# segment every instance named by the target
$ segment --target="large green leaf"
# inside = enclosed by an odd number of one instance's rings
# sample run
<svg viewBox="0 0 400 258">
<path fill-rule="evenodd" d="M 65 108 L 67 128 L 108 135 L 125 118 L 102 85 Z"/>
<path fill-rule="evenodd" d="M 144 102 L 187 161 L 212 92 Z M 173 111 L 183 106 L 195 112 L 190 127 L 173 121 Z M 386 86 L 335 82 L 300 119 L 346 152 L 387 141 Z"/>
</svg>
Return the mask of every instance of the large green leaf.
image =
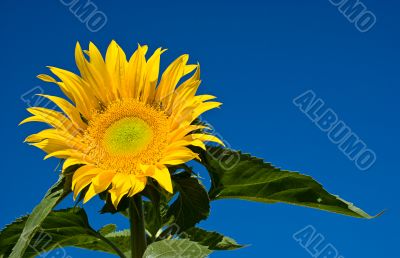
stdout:
<svg viewBox="0 0 400 258">
<path fill-rule="evenodd" d="M 167 213 L 167 217 L 174 217 L 174 223 L 178 226 L 180 231 L 182 231 L 192 227 L 202 220 L 208 217 L 210 209 L 209 198 L 206 190 L 199 180 L 187 172 L 177 174 L 173 175 L 174 187 L 179 193 L 179 195 L 174 203 L 170 207 Z"/>
<path fill-rule="evenodd" d="M 115 232 L 115 225 L 107 225 L 98 231 L 96 231 L 90 227 L 86 213 L 82 208 L 71 208 L 66 210 L 53 211 L 44 219 L 39 230 L 34 235 L 29 243 L 25 253 L 19 257 L 35 257 L 41 253 L 56 249 L 59 249 L 59 253 L 65 252 L 64 247 L 70 246 L 106 252 L 108 253 L 117 254 L 110 243 L 118 247 L 123 252 L 129 250 L 129 241 L 130 237 L 129 232 L 125 231 Z M 16 240 L 17 240 L 29 218 L 24 216 L 8 226 L 0 232 L 0 256 L 8 257 Z"/>
<path fill-rule="evenodd" d="M 209 192 L 210 199 L 214 199 L 234 198 L 269 203 L 280 202 L 314 208 L 327 211 L 360 218 L 374 218 L 352 204 L 336 196 L 329 193 L 317 182 L 309 176 L 303 175 L 299 173 L 282 170 L 262 160 L 240 152 L 222 148 L 223 147 L 208 147 L 206 151 L 202 153 L 202 162 L 209 171 L 212 182 L 212 186 Z"/>
<path fill-rule="evenodd" d="M 45 196 L 42 200 L 33 210 L 26 222 L 20 237 L 17 239 L 15 239 L 16 243 L 10 256 L 10 258 L 19 258 L 23 257 L 23 255 L 35 233 L 39 230 L 40 226 L 43 221 L 55 206 L 65 197 L 71 192 L 71 187 L 70 176 L 65 176 L 61 175 L 59 179 L 48 191 Z"/>
<path fill-rule="evenodd" d="M 206 231 L 206 230 L 199 228 L 193 227 L 180 234 L 180 237 L 187 238 L 192 241 L 196 242 L 204 246 L 208 246 L 209 250 L 232 250 L 244 247 L 236 242 L 236 241 L 217 232 Z"/>
<path fill-rule="evenodd" d="M 207 257 L 212 251 L 208 249 L 208 248 L 197 243 L 186 239 L 168 239 L 156 242 L 148 246 L 142 258 L 174 258 L 181 257 L 200 258 Z"/>
</svg>

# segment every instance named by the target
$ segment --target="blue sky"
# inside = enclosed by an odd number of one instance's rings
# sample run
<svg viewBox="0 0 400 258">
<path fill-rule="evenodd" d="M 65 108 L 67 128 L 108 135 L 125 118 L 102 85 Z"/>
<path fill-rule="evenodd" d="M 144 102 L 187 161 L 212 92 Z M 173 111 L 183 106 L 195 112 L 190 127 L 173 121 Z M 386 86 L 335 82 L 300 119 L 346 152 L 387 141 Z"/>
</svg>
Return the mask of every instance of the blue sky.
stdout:
<svg viewBox="0 0 400 258">
<path fill-rule="evenodd" d="M 2 90 L 1 97 L 2 119 L 1 178 L 3 195 L 0 211 L 0 225 L 4 225 L 31 210 L 57 178 L 57 160 L 42 161 L 43 153 L 22 143 L 25 137 L 40 128 L 36 125 L 16 126 L 27 114 L 23 95 L 38 86 L 50 94 L 58 93 L 54 86 L 40 82 L 35 76 L 46 71 L 46 64 L 76 70 L 74 63 L 74 48 L 77 40 L 84 46 L 93 40 L 103 51 L 113 38 L 130 54 L 138 43 L 147 44 L 152 50 L 161 46 L 168 49 L 163 60 L 164 66 L 182 53 L 190 53 L 192 62 L 201 62 L 203 83 L 201 91 L 216 95 L 224 104 L 220 110 L 211 111 L 205 117 L 234 149 L 239 149 L 265 159 L 280 167 L 312 175 L 330 191 L 352 202 L 372 214 L 387 210 L 383 216 L 373 220 L 362 220 L 314 210 L 280 204 L 271 205 L 233 200 L 212 202 L 211 218 L 201 224 L 204 228 L 219 231 L 249 246 L 238 251 L 214 253 L 211 257 L 252 257 L 307 258 L 312 256 L 293 239 L 293 234 L 311 224 L 325 239 L 321 246 L 331 243 L 341 256 L 348 258 L 398 257 L 400 214 L 397 189 L 400 178 L 398 171 L 399 122 L 398 117 L 400 76 L 398 71 L 400 62 L 399 3 L 393 0 L 383 1 L 364 0 L 363 4 L 376 18 L 376 23 L 368 32 L 360 32 L 329 0 L 229 1 L 92 1 L 98 8 L 98 25 L 82 22 L 63 4 L 71 1 L 19 1 L 3 0 L 1 4 L 0 24 L 2 33 L 0 66 Z M 374 166 L 362 172 L 313 122 L 292 103 L 293 99 L 308 90 L 312 90 L 377 156 Z M 98 228 L 107 223 L 118 223 L 120 230 L 128 225 L 121 216 L 99 215 L 100 202 L 96 199 L 86 205 L 93 227 Z M 113 257 L 109 255 L 68 248 L 67 253 L 72 257 Z M 198 172 L 207 179 L 206 172 L 199 168 Z M 107 17 L 104 27 L 98 27 Z"/>
</svg>

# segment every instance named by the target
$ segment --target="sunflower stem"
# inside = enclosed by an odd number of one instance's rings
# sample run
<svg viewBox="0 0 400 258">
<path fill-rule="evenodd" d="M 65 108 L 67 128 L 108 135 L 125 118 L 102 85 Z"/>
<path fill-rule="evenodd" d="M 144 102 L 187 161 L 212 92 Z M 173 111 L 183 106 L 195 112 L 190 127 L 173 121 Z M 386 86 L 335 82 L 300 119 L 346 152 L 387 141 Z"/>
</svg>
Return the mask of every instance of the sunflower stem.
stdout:
<svg viewBox="0 0 400 258">
<path fill-rule="evenodd" d="M 143 209 L 143 205 L 141 196 L 137 194 L 130 199 L 129 206 L 130 230 L 131 234 L 131 258 L 142 258 L 144 253 L 147 246 L 146 240 L 145 223 Z"/>
</svg>

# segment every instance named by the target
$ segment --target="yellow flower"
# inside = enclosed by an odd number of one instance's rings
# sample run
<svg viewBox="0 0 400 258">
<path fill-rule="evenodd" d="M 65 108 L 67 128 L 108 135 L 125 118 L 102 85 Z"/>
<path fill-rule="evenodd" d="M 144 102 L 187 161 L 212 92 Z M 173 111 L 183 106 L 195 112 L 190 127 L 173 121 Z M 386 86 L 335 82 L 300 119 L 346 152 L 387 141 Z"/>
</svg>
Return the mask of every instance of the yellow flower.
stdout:
<svg viewBox="0 0 400 258">
<path fill-rule="evenodd" d="M 205 132 L 207 127 L 193 123 L 205 111 L 218 107 L 222 103 L 210 101 L 216 97 L 209 95 L 195 95 L 200 83 L 200 70 L 198 65 L 188 65 L 188 55 L 182 55 L 170 64 L 163 73 L 158 84 L 159 76 L 160 56 L 166 50 L 158 49 L 146 60 L 147 46 L 139 46 L 132 56 L 127 60 L 125 53 L 113 40 L 108 48 L 104 59 L 95 45 L 90 42 L 88 51 L 83 51 L 78 43 L 75 50 L 75 57 L 80 76 L 69 71 L 53 67 L 48 68 L 59 80 L 47 75 L 37 76 L 43 81 L 57 84 L 70 101 L 56 96 L 41 95 L 56 104 L 60 111 L 39 107 L 27 108 L 32 115 L 20 123 L 41 122 L 48 124 L 51 128 L 29 136 L 25 141 L 41 149 L 48 154 L 45 158 L 56 157 L 64 160 L 62 171 L 73 165 L 82 165 L 73 175 L 72 189 L 75 198 L 83 189 L 87 189 L 84 199 L 84 203 L 99 193 L 108 190 L 115 208 L 123 196 L 131 197 L 144 189 L 149 178 L 155 179 L 168 193 L 173 191 L 170 174 L 167 166 L 183 164 L 199 156 L 187 147 L 194 146 L 205 148 L 205 140 L 223 144 L 218 138 Z M 182 82 L 182 78 L 190 73 L 194 74 Z"/>
</svg>

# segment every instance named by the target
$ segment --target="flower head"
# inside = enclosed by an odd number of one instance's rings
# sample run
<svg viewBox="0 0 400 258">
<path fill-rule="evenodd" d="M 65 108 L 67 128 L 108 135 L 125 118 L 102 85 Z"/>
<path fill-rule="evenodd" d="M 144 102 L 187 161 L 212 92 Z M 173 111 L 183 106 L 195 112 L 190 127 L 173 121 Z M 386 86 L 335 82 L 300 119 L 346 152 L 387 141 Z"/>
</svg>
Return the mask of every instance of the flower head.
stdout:
<svg viewBox="0 0 400 258">
<path fill-rule="evenodd" d="M 193 123 L 203 113 L 222 104 L 211 100 L 216 97 L 209 95 L 195 95 L 200 83 L 200 70 L 198 65 L 188 65 L 188 55 L 182 55 L 170 64 L 159 79 L 160 56 L 166 50 L 158 49 L 146 60 L 147 46 L 139 46 L 132 56 L 127 60 L 125 53 L 113 40 L 108 48 L 104 59 L 94 44 L 90 43 L 88 51 L 82 51 L 79 42 L 76 46 L 75 57 L 80 75 L 54 67 L 48 67 L 58 79 L 45 75 L 39 75 L 38 79 L 58 85 L 69 100 L 56 96 L 40 95 L 57 104 L 59 111 L 36 106 L 28 109 L 32 116 L 20 122 L 43 122 L 52 127 L 27 137 L 26 141 L 48 153 L 45 158 L 56 157 L 64 160 L 63 171 L 74 165 L 81 165 L 73 174 L 72 188 L 75 197 L 85 189 L 84 203 L 100 192 L 109 191 L 115 208 L 124 196 L 131 197 L 144 189 L 149 178 L 156 180 L 162 188 L 172 193 L 172 184 L 168 166 L 183 164 L 199 156 L 188 147 L 195 146 L 205 149 L 205 140 L 223 144 L 217 137 L 206 133 L 207 127 Z M 182 78 L 191 73 L 193 74 L 182 82 Z"/>
</svg>

